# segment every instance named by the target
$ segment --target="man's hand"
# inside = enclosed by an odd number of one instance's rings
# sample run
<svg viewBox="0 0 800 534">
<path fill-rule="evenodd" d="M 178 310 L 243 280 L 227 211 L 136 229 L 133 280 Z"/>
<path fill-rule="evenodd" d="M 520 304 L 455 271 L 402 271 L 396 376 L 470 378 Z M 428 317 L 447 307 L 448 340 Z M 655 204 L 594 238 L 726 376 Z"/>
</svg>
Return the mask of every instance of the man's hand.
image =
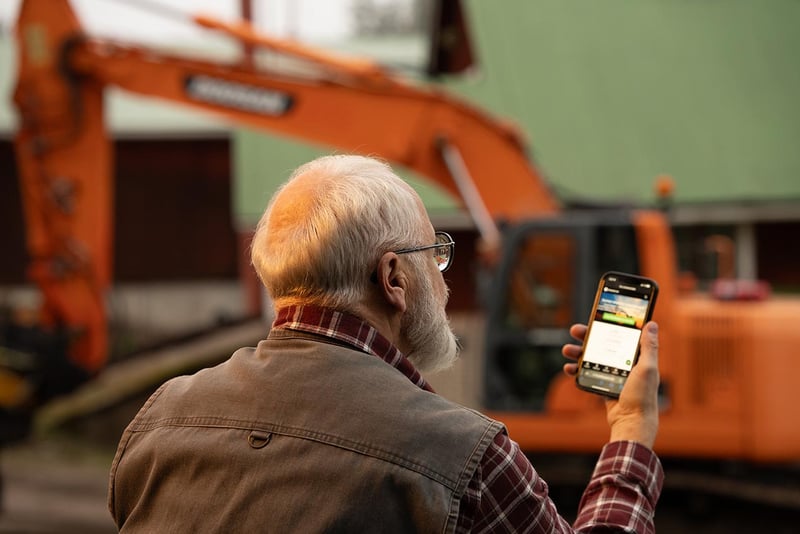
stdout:
<svg viewBox="0 0 800 534">
<path fill-rule="evenodd" d="M 658 429 L 658 400 L 657 395 L 659 382 L 658 361 L 658 325 L 654 322 L 649 322 L 644 328 L 640 344 L 641 348 L 639 358 L 628 377 L 618 400 L 610 399 L 606 400 L 607 418 L 611 430 L 610 441 L 627 440 L 636 441 L 652 449 Z M 582 345 L 566 344 L 562 349 L 562 354 L 573 361 L 581 355 Z M 583 342 L 587 329 L 586 325 L 577 324 L 570 327 L 570 334 L 577 340 Z M 577 363 L 569 362 L 564 365 L 564 372 L 573 377 L 578 371 Z"/>
</svg>

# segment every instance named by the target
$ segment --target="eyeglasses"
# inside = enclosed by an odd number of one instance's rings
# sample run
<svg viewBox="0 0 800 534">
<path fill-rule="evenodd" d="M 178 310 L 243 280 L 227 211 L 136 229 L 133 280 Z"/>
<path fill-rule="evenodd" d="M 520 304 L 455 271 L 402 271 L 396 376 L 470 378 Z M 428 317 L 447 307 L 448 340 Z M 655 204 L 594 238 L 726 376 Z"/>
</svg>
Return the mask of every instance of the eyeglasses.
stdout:
<svg viewBox="0 0 800 534">
<path fill-rule="evenodd" d="M 438 268 L 440 272 L 445 272 L 451 265 L 454 252 L 454 247 L 455 243 L 450 235 L 447 232 L 435 231 L 436 240 L 435 244 L 417 247 L 409 248 L 393 251 L 396 254 L 404 254 L 427 250 L 434 249 L 434 258 L 437 263 Z"/>
</svg>

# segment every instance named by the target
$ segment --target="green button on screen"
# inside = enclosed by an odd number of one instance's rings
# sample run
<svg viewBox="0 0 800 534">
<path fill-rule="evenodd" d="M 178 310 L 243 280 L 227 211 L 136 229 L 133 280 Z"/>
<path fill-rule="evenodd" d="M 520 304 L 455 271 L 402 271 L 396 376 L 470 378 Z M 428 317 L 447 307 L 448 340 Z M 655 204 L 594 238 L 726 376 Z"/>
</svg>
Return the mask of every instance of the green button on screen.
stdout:
<svg viewBox="0 0 800 534">
<path fill-rule="evenodd" d="M 619 316 L 608 312 L 604 312 L 602 317 L 604 321 L 613 322 L 620 324 L 628 325 L 633 326 L 635 325 L 635 319 L 632 318 Z"/>
</svg>

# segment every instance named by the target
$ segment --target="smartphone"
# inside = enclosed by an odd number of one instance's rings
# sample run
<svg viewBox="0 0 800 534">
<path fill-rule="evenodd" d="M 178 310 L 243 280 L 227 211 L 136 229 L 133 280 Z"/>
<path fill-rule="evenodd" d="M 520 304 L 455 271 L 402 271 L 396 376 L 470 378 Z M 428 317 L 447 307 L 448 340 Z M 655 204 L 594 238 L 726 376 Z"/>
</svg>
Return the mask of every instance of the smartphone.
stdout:
<svg viewBox="0 0 800 534">
<path fill-rule="evenodd" d="M 591 314 L 576 377 L 577 386 L 581 389 L 618 399 L 627 378 L 639 355 L 639 345 L 643 327 L 651 319 L 658 294 L 658 285 L 654 280 L 635 275 L 617 272 L 607 272 L 600 279 Z"/>
</svg>

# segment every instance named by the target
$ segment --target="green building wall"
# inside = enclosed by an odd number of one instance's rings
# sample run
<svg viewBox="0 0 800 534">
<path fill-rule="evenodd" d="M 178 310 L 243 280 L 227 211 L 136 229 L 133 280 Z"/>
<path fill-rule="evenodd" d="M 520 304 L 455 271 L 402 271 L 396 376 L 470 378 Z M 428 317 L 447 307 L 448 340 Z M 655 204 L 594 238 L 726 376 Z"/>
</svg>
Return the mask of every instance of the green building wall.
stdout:
<svg viewBox="0 0 800 534">
<path fill-rule="evenodd" d="M 479 75 L 444 80 L 449 89 L 519 124 L 530 139 L 534 157 L 561 197 L 653 203 L 655 176 L 666 173 L 675 178 L 677 203 L 800 200 L 800 1 L 789 0 L 467 0 L 466 5 L 479 59 Z M 241 229 L 255 223 L 271 193 L 296 165 L 328 151 L 250 131 L 238 131 L 234 137 L 235 211 Z M 457 211 L 455 203 L 420 180 L 417 185 L 431 212 Z"/>
</svg>

